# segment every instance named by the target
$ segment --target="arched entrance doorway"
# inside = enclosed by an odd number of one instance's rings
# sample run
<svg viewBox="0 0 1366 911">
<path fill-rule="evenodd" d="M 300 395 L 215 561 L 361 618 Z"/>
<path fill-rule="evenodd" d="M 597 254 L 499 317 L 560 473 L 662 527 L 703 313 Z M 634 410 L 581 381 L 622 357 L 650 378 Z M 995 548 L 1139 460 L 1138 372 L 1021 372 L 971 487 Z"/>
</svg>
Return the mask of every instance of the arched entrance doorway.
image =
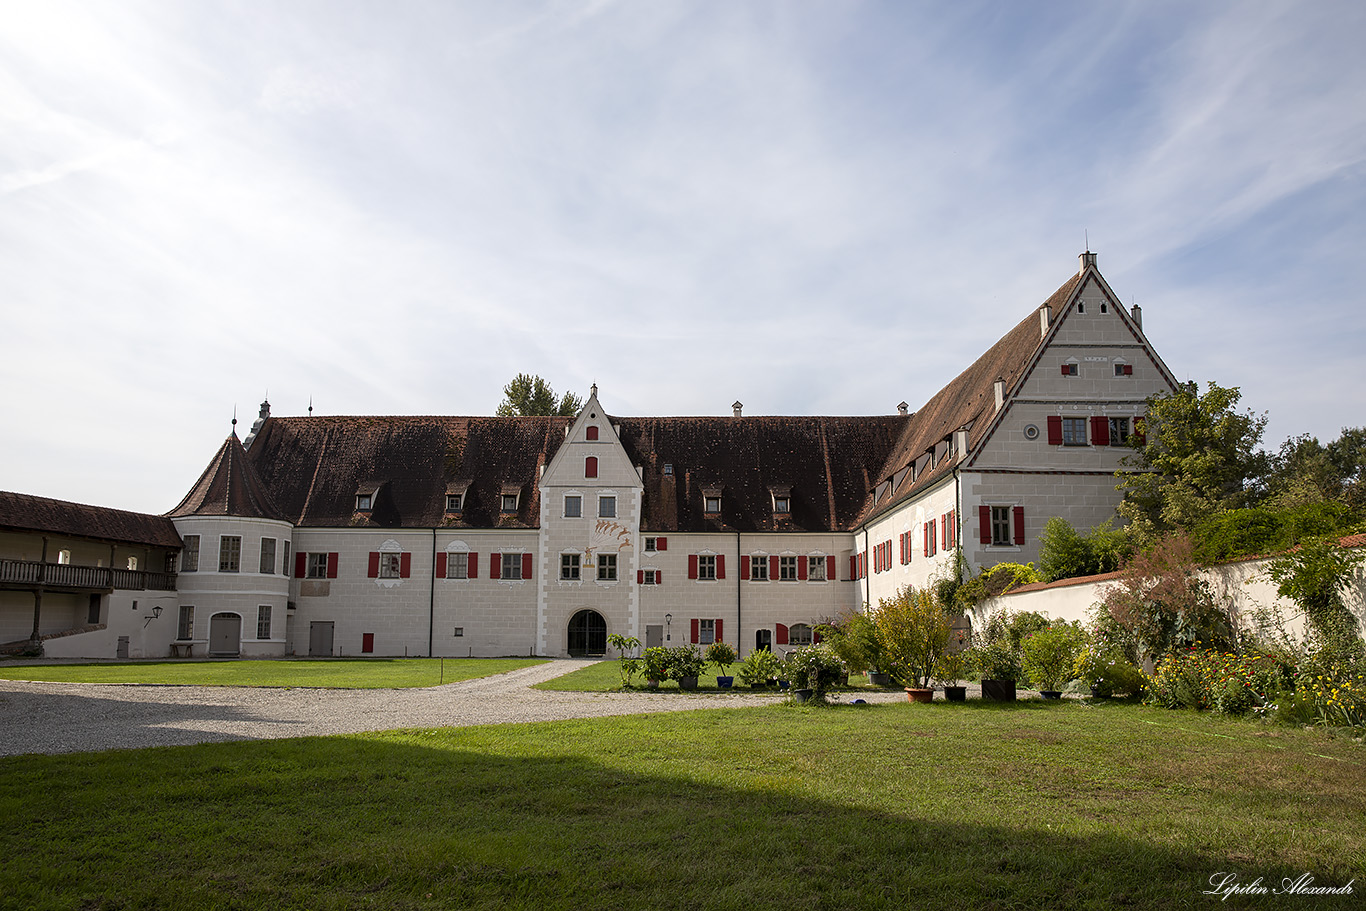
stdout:
<svg viewBox="0 0 1366 911">
<path fill-rule="evenodd" d="M 241 617 L 236 614 L 219 613 L 211 616 L 208 649 L 208 654 L 212 656 L 230 656 L 235 657 L 240 654 L 241 624 Z"/>
<path fill-rule="evenodd" d="M 568 652 L 571 657 L 593 657 L 605 655 L 607 634 L 605 621 L 601 614 L 591 609 L 577 611 L 571 618 L 568 627 Z"/>
</svg>

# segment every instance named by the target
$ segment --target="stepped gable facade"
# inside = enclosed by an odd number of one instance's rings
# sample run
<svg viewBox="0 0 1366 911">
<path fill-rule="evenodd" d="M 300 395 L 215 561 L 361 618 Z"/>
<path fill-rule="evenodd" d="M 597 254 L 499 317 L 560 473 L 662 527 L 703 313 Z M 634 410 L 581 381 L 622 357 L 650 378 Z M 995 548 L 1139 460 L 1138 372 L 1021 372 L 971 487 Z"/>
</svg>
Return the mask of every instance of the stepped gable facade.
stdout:
<svg viewBox="0 0 1366 911">
<path fill-rule="evenodd" d="M 1037 536 L 1052 515 L 1085 529 L 1115 516 L 1114 472 L 1130 435 L 1141 434 L 1145 398 L 1175 388 L 1174 380 L 1143 334 L 1140 310 L 1123 307 L 1086 252 L 1075 275 L 917 410 L 872 417 L 744 416 L 738 401 L 730 417 L 626 417 L 607 414 L 594 387 L 577 416 L 567 417 L 272 417 L 266 404 L 244 447 L 231 435 L 170 519 L 182 537 L 175 616 L 166 638 L 199 655 L 603 655 L 609 633 L 636 636 L 647 646 L 728 641 L 743 654 L 756 647 L 788 648 L 811 641 L 814 623 L 949 573 L 958 554 L 970 569 L 1037 558 Z"/>
</svg>

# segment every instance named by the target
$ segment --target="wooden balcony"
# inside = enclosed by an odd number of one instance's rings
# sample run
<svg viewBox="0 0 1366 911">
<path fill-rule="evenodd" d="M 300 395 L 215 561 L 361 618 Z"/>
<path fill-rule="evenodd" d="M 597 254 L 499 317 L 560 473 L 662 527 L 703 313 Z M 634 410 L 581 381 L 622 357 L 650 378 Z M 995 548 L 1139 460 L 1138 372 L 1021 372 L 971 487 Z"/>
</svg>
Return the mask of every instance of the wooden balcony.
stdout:
<svg viewBox="0 0 1366 911">
<path fill-rule="evenodd" d="M 34 590 L 40 587 L 46 590 L 57 590 L 106 593 L 115 590 L 140 590 L 175 591 L 176 575 L 172 573 L 113 569 L 109 568 L 24 561 L 0 560 L 0 588 L 12 590 Z"/>
</svg>

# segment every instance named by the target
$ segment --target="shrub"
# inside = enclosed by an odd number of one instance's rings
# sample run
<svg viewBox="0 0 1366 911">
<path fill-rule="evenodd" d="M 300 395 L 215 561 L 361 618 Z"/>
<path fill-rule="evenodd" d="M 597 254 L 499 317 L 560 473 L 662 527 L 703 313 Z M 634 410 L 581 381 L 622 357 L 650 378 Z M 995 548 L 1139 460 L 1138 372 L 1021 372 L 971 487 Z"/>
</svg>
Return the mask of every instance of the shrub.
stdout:
<svg viewBox="0 0 1366 911">
<path fill-rule="evenodd" d="M 1136 694 L 1144 691 L 1145 679 L 1139 668 L 1125 657 L 1122 652 L 1109 648 L 1094 640 L 1079 652 L 1073 668 L 1073 677 L 1086 683 L 1096 695 L 1106 697 L 1118 694 Z"/>
<path fill-rule="evenodd" d="M 851 673 L 863 673 L 872 668 L 879 668 L 885 660 L 877 636 L 876 628 L 871 618 L 863 611 L 851 611 L 836 619 L 820 625 L 823 641 L 840 659 Z"/>
<path fill-rule="evenodd" d="M 1100 574 L 1117 570 L 1128 551 L 1127 537 L 1122 530 L 1115 529 L 1109 521 L 1094 528 L 1084 537 L 1070 523 L 1059 517 L 1052 517 L 1046 523 L 1040 539 L 1039 571 L 1045 581 Z"/>
<path fill-rule="evenodd" d="M 668 678 L 678 681 L 688 678 L 695 678 L 699 676 L 702 670 L 704 662 L 696 645 L 688 644 L 668 649 Z"/>
<path fill-rule="evenodd" d="M 1214 648 L 1191 648 L 1172 653 L 1163 659 L 1148 682 L 1146 701 L 1172 708 L 1212 709 L 1226 714 L 1239 715 L 1255 708 L 1269 712 L 1279 696 L 1291 689 L 1288 669 L 1272 656 L 1259 653 L 1238 654 Z"/>
<path fill-rule="evenodd" d="M 620 671 L 623 689 L 629 687 L 632 676 L 639 670 L 641 658 L 627 654 L 639 648 L 640 644 L 639 639 L 635 637 L 628 637 L 617 634 L 613 634 L 608 637 L 608 643 L 620 652 Z"/>
<path fill-rule="evenodd" d="M 1350 507 L 1340 503 L 1320 502 L 1305 504 L 1289 509 L 1276 509 L 1265 506 L 1225 511 L 1209 517 L 1193 527 L 1190 538 L 1197 543 L 1193 555 L 1201 563 L 1209 564 L 1245 556 L 1285 551 L 1314 536 L 1339 536 L 1351 532 L 1359 518 Z"/>
<path fill-rule="evenodd" d="M 1045 629 L 1029 634 L 1022 643 L 1022 667 L 1028 678 L 1042 689 L 1057 690 L 1065 683 L 1072 679 L 1077 656 L 1085 646 L 1086 637 L 1079 625 L 1059 621 Z"/>
<path fill-rule="evenodd" d="M 1326 661 L 1357 661 L 1366 654 L 1356 619 L 1343 599 L 1343 590 L 1366 557 L 1366 549 L 1341 547 L 1336 540 L 1320 538 L 1304 542 L 1300 547 L 1271 561 L 1266 574 L 1278 584 L 1278 593 L 1300 605 L 1309 623 L 1313 648 Z"/>
<path fill-rule="evenodd" d="M 890 599 L 881 599 L 873 619 L 881 648 L 889 663 L 888 671 L 904 686 L 922 688 L 927 687 L 937 661 L 948 645 L 951 617 L 941 602 L 931 592 L 906 585 Z"/>
<path fill-rule="evenodd" d="M 723 670 L 722 676 L 728 676 L 723 672 L 728 671 L 729 667 L 735 663 L 737 657 L 735 650 L 729 643 L 721 642 L 714 642 L 708 646 L 703 655 L 704 661 L 715 665 Z"/>
<path fill-rule="evenodd" d="M 740 664 L 739 675 L 744 683 L 749 685 L 765 683 L 776 676 L 781 667 L 781 662 L 772 652 L 766 649 L 755 649 Z"/>
<path fill-rule="evenodd" d="M 1023 585 L 1045 581 L 1043 576 L 1036 570 L 1033 564 L 999 563 L 984 570 L 977 576 L 956 587 L 953 603 L 957 609 L 966 610 L 988 599 L 996 597 Z"/>
<path fill-rule="evenodd" d="M 647 680 L 658 681 L 669 679 L 670 663 L 670 650 L 659 646 L 646 648 L 641 659 L 642 664 L 641 670 Z"/>
<path fill-rule="evenodd" d="M 1354 664 L 1340 663 L 1325 667 L 1310 663 L 1303 667 L 1297 677 L 1295 693 L 1299 700 L 1302 711 L 1317 723 L 1327 726 L 1359 727 L 1366 726 L 1366 663 L 1359 662 Z"/>
<path fill-rule="evenodd" d="M 790 652 L 786 659 L 787 673 L 793 689 L 809 688 L 813 690 L 813 699 L 823 700 L 830 687 L 836 683 L 845 671 L 843 665 L 830 649 L 822 644 L 802 647 Z"/>
<path fill-rule="evenodd" d="M 978 669 L 982 680 L 1020 681 L 1024 676 L 1019 653 L 1011 644 L 1008 637 L 1002 637 L 972 649 L 971 659 Z"/>
</svg>

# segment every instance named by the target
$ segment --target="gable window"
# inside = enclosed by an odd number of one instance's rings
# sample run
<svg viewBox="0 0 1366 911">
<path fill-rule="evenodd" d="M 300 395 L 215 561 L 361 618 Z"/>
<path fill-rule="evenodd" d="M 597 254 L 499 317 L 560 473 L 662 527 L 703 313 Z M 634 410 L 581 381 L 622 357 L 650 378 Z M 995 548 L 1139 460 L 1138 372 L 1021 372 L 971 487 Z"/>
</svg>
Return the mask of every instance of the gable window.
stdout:
<svg viewBox="0 0 1366 911">
<path fill-rule="evenodd" d="M 518 495 L 514 493 L 503 493 L 501 499 L 501 513 L 508 514 L 516 513 L 518 509 Z"/>
<path fill-rule="evenodd" d="M 1079 365 L 1076 363 L 1066 363 L 1061 365 L 1061 375 L 1066 376 L 1075 376 L 1079 375 Z"/>
<path fill-rule="evenodd" d="M 136 556 L 128 556 L 126 563 L 126 568 L 131 571 L 136 571 L 138 567 L 138 561 Z"/>
<path fill-rule="evenodd" d="M 616 518 L 616 497 L 613 495 L 603 495 L 599 497 L 599 505 L 598 516 L 601 518 Z"/>
<path fill-rule="evenodd" d="M 564 517 L 580 517 L 582 513 L 582 497 L 579 495 L 566 495 L 564 498 Z"/>
<path fill-rule="evenodd" d="M 794 646 L 808 646 L 812 644 L 813 638 L 812 628 L 809 625 L 802 623 L 790 625 L 788 632 L 788 644 Z"/>
<path fill-rule="evenodd" d="M 597 425 L 588 425 L 585 434 L 587 440 L 591 441 L 595 441 L 599 439 L 599 429 Z"/>
<path fill-rule="evenodd" d="M 751 581 L 769 581 L 769 567 L 767 555 L 757 554 L 749 557 L 750 569 L 750 577 Z"/>
<path fill-rule="evenodd" d="M 1086 428 L 1086 419 L 1081 417 L 1062 417 L 1062 443 L 1066 446 L 1082 446 L 1087 445 Z"/>
<path fill-rule="evenodd" d="M 696 578 L 700 580 L 716 580 L 717 576 L 716 571 L 716 555 L 697 555 L 697 571 Z"/>
<path fill-rule="evenodd" d="M 783 556 L 779 557 L 779 581 L 798 581 L 798 558 L 795 556 Z"/>
<path fill-rule="evenodd" d="M 522 554 L 512 553 L 505 553 L 501 555 L 501 574 L 500 578 L 506 580 L 518 580 L 522 579 Z"/>
<path fill-rule="evenodd" d="M 654 537 L 646 537 L 644 540 L 644 548 L 646 552 L 657 552 L 657 539 Z"/>
<path fill-rule="evenodd" d="M 219 572 L 240 572 L 241 536 L 221 536 L 220 541 L 220 551 Z"/>
<path fill-rule="evenodd" d="M 774 504 L 774 510 L 775 514 L 790 514 L 790 497 L 783 496 L 781 497 L 775 497 Z"/>
<path fill-rule="evenodd" d="M 458 494 L 447 494 L 445 509 L 448 512 L 460 512 L 462 509 L 462 495 Z"/>
<path fill-rule="evenodd" d="M 1079 301 L 1077 305 L 1077 314 L 1085 314 L 1085 303 Z"/>
<path fill-rule="evenodd" d="M 261 545 L 260 562 L 259 571 L 263 574 L 275 574 L 275 561 L 276 539 L 272 538 L 261 538 Z"/>
<path fill-rule="evenodd" d="M 466 552 L 453 552 L 446 555 L 446 569 L 445 578 L 450 579 L 468 579 L 469 559 L 470 555 Z"/>
<path fill-rule="evenodd" d="M 826 564 L 826 558 L 821 555 L 812 555 L 808 557 L 808 581 L 827 581 Z"/>
<path fill-rule="evenodd" d="M 598 458 L 595 456 L 589 456 L 585 458 L 585 478 L 594 478 L 598 477 Z"/>
<path fill-rule="evenodd" d="M 561 554 L 561 568 L 560 579 L 567 581 L 576 581 L 581 579 L 581 555 L 577 554 Z"/>
<path fill-rule="evenodd" d="M 70 549 L 64 549 L 59 551 L 58 556 L 58 565 L 70 565 L 72 556 Z M 190 538 L 194 538 L 196 566 L 197 566 L 198 536 L 187 536 L 183 539 L 185 543 L 188 552 Z"/>
<path fill-rule="evenodd" d="M 674 471 L 672 463 L 665 463 L 663 466 L 663 474 L 666 476 L 672 476 L 674 473 Z"/>
<path fill-rule="evenodd" d="M 177 639 L 182 640 L 188 640 L 193 638 L 193 629 L 194 607 L 182 605 L 179 609 L 179 616 L 177 628 Z"/>
<path fill-rule="evenodd" d="M 1132 365 L 1117 362 L 1114 365 L 1114 375 L 1118 377 L 1121 376 L 1131 376 L 1133 373 L 1133 369 Z"/>
<path fill-rule="evenodd" d="M 328 578 L 328 571 L 329 555 L 326 553 L 309 553 L 307 556 L 307 578 L 314 579 Z"/>
<path fill-rule="evenodd" d="M 258 607 L 257 630 L 256 638 L 262 640 L 267 640 L 271 638 L 271 630 L 272 608 L 268 605 L 262 605 Z"/>
<path fill-rule="evenodd" d="M 369 494 L 358 494 L 356 498 L 356 510 L 361 512 L 370 511 L 372 508 L 373 495 Z"/>
<path fill-rule="evenodd" d="M 1108 419 L 1109 437 L 1109 445 L 1121 447 L 1127 445 L 1127 439 L 1130 434 L 1130 420 L 1126 417 L 1112 417 Z"/>
<path fill-rule="evenodd" d="M 596 558 L 597 564 L 597 579 L 600 581 L 617 581 L 617 554 L 598 554 Z"/>
</svg>

